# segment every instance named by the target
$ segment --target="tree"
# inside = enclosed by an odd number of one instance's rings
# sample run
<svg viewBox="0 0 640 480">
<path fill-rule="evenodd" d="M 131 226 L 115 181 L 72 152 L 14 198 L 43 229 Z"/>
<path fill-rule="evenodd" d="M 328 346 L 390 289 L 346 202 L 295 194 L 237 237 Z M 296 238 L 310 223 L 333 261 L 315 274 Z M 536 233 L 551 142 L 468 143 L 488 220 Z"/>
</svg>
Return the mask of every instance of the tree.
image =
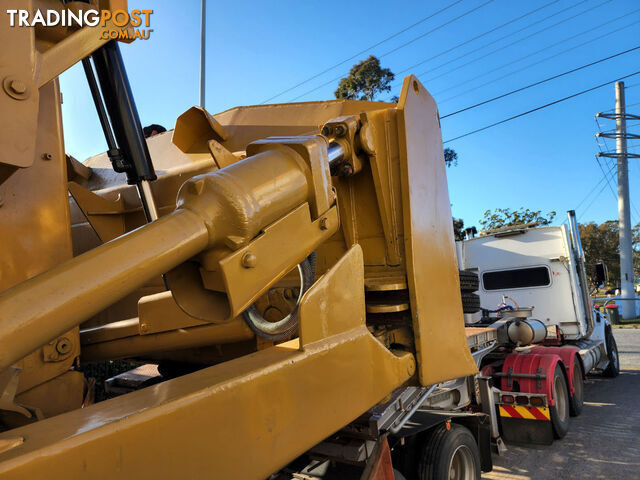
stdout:
<svg viewBox="0 0 640 480">
<path fill-rule="evenodd" d="M 463 219 L 459 219 L 453 218 L 453 222 L 454 236 L 455 240 L 458 241 L 464 240 L 465 236 L 464 227 L 464 223 Z"/>
<path fill-rule="evenodd" d="M 365 60 L 353 65 L 348 76 L 341 79 L 337 89 L 334 93 L 336 99 L 367 100 L 372 102 L 376 95 L 383 92 L 391 91 L 390 82 L 394 80 L 395 76 L 388 68 L 382 68 L 379 59 L 372 55 Z M 458 163 L 458 155 L 452 148 L 444 148 L 444 159 L 446 167 L 456 166 Z M 398 103 L 399 97 L 396 95 L 389 100 L 394 103 Z"/>
<path fill-rule="evenodd" d="M 379 59 L 372 55 L 370 57 L 356 64 L 352 67 L 348 76 L 341 79 L 338 87 L 334 94 L 337 99 L 355 99 L 372 101 L 377 94 L 391 90 L 390 83 L 395 77 L 393 73 L 387 68 L 381 68 Z"/>
<path fill-rule="evenodd" d="M 486 210 L 484 214 L 484 218 L 479 221 L 484 230 L 492 230 L 505 227 L 512 226 L 522 225 L 536 222 L 540 225 L 547 225 L 551 223 L 557 212 L 552 211 L 544 215 L 540 210 L 534 211 L 522 207 L 517 210 L 498 208 L 494 210 Z"/>
<path fill-rule="evenodd" d="M 599 224 L 592 222 L 579 225 L 579 229 L 582 246 L 584 251 L 587 275 L 591 283 L 595 283 L 595 263 L 605 263 L 608 268 L 610 283 L 616 286 L 619 282 L 620 273 L 618 221 L 611 220 Z"/>
<path fill-rule="evenodd" d="M 444 151 L 444 159 L 446 167 L 457 166 L 458 162 L 458 156 L 456 152 L 452 149 L 450 148 L 445 148 Z"/>
</svg>

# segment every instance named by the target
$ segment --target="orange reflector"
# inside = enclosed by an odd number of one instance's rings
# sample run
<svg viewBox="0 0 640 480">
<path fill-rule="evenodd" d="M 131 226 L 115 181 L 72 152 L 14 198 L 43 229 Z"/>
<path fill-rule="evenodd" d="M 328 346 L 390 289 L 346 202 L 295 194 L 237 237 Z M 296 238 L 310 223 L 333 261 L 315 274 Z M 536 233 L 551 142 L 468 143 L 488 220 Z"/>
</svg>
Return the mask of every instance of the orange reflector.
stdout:
<svg viewBox="0 0 640 480">
<path fill-rule="evenodd" d="M 521 405 L 525 405 L 529 403 L 529 400 L 527 396 L 516 396 L 515 400 L 517 404 Z"/>
<path fill-rule="evenodd" d="M 502 395 L 502 402 L 505 403 L 511 404 L 514 403 L 514 397 L 511 395 Z"/>
<path fill-rule="evenodd" d="M 544 405 L 544 401 L 542 397 L 531 397 L 530 400 L 531 405 L 536 406 L 542 406 Z"/>
<path fill-rule="evenodd" d="M 446 424 L 446 429 L 449 430 L 451 429 L 451 425 L 450 421 L 447 421 Z"/>
</svg>

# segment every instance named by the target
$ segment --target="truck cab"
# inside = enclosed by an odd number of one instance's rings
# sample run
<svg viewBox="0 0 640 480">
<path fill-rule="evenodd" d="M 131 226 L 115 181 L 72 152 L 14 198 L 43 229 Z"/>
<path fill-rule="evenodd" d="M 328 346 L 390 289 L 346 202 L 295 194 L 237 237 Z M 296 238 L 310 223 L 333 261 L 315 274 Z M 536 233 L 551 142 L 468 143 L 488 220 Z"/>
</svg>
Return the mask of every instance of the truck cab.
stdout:
<svg viewBox="0 0 640 480">
<path fill-rule="evenodd" d="M 583 298 L 579 268 L 567 225 L 532 228 L 524 226 L 495 231 L 458 243 L 458 252 L 461 268 L 478 273 L 480 287 L 478 291 L 483 311 L 497 310 L 505 302 L 514 307 L 534 307 L 533 316 L 545 324 L 552 336 L 556 333 L 556 327 L 566 341 L 583 339 L 589 330 L 587 305 L 591 303 L 589 298 Z M 601 314 L 590 337 L 603 339 L 605 322 Z M 466 324 L 474 324 L 483 320 L 481 312 L 466 315 Z"/>
</svg>

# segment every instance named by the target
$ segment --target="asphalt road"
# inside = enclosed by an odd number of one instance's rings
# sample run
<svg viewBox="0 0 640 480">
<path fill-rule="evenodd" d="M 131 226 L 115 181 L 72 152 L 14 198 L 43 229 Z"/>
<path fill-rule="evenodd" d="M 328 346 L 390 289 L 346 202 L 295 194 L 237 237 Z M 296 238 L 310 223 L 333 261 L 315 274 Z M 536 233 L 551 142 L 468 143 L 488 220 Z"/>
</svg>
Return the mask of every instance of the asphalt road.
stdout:
<svg viewBox="0 0 640 480">
<path fill-rule="evenodd" d="M 523 480 L 604 479 L 625 480 L 640 479 L 640 329 L 614 329 L 620 355 L 621 373 L 616 379 L 590 377 L 585 389 L 585 402 L 582 414 L 578 417 L 572 418 L 569 432 L 564 439 L 555 441 L 552 446 L 534 447 L 509 446 L 505 456 L 494 456 L 494 471 L 483 475 L 484 480 Z"/>
</svg>

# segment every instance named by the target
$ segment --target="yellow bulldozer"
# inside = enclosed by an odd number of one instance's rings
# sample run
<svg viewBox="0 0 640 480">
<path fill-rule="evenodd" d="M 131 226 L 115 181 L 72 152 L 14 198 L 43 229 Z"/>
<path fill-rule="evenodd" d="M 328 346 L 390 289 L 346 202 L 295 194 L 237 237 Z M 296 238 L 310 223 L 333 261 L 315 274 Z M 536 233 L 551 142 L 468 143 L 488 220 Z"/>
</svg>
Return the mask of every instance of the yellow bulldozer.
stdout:
<svg viewBox="0 0 640 480">
<path fill-rule="evenodd" d="M 12 27 L 3 15 L 0 57 L 0 336 L 0 479 L 233 479 L 312 478 L 285 476 L 322 441 L 384 406 L 401 404 L 397 421 L 368 437 L 357 478 L 402 478 L 396 454 L 414 440 L 409 434 L 390 440 L 435 384 L 477 373 L 466 339 L 438 112 L 434 100 L 416 77 L 406 76 L 398 104 L 347 100 L 239 107 L 214 115 L 197 106 L 185 111 L 168 132 L 145 139 L 120 52 L 120 43 L 102 32 L 130 29 L 112 23 L 81 27 Z M 439 420 L 421 428 L 420 440 L 431 445 L 409 470 L 424 479 L 479 478 L 479 452 L 486 452 L 481 413 Z M 103 131 L 109 151 L 81 163 L 65 153 L 58 75 L 82 61 Z M 5 0 L 5 8 L 68 11 L 127 9 L 123 1 Z M 121 374 L 126 393 L 114 395 L 114 380 Z M 413 397 L 398 401 L 399 388 Z"/>
</svg>

